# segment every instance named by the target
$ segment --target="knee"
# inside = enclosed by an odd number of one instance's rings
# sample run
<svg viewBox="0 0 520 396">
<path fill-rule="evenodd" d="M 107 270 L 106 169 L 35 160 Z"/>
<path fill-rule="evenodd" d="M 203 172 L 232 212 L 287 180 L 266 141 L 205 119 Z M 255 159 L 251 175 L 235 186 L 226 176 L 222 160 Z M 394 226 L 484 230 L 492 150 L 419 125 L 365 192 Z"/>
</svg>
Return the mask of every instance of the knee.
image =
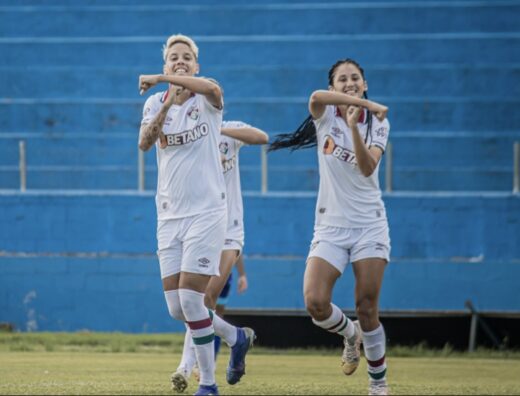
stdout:
<svg viewBox="0 0 520 396">
<path fill-rule="evenodd" d="M 214 310 L 216 309 L 217 302 L 217 298 L 219 298 L 211 293 L 206 293 L 204 299 L 204 303 L 207 308 Z"/>
<path fill-rule="evenodd" d="M 178 290 L 172 290 L 164 292 L 169 314 L 171 317 L 178 320 L 185 321 L 185 319 L 179 297 Z"/>
<path fill-rule="evenodd" d="M 309 293 L 305 295 L 305 302 L 306 308 L 308 312 L 312 318 L 318 321 L 322 321 L 326 319 L 330 316 L 330 301 L 316 294 Z"/>
<path fill-rule="evenodd" d="M 364 323 L 370 323 L 377 319 L 378 314 L 377 303 L 375 299 L 367 298 L 360 298 L 356 303 L 356 313 L 359 320 L 362 326 L 362 327 L 366 328 L 368 326 L 363 326 Z"/>
</svg>

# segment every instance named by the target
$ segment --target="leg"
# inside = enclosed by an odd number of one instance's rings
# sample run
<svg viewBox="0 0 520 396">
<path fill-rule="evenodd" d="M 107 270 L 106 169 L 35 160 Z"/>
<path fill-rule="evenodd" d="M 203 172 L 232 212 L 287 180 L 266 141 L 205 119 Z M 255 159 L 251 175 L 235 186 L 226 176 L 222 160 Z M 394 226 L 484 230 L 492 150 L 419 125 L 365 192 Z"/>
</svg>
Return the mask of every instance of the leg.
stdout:
<svg viewBox="0 0 520 396">
<path fill-rule="evenodd" d="M 223 250 L 221 254 L 220 264 L 219 271 L 221 276 L 215 276 L 211 277 L 206 290 L 205 302 L 207 307 L 213 310 L 215 310 L 217 303 L 218 298 L 225 286 L 232 270 L 233 266 L 238 258 L 239 254 L 239 250 Z"/>
<path fill-rule="evenodd" d="M 214 353 L 213 348 L 214 331 L 210 316 L 208 311 L 204 305 L 204 291 L 211 276 L 186 272 L 182 272 L 180 277 L 179 286 L 179 295 L 183 312 L 189 327 L 194 346 L 196 356 L 199 363 L 200 377 L 200 385 L 211 386 L 215 384 L 214 371 Z"/>
<path fill-rule="evenodd" d="M 356 310 L 363 333 L 363 341 L 365 354 L 368 364 L 368 372 L 370 380 L 370 394 L 387 394 L 388 390 L 386 382 L 386 364 L 385 360 L 386 338 L 383 326 L 379 323 L 378 308 L 379 297 L 384 271 L 387 261 L 381 258 L 366 258 L 353 263 L 354 272 L 356 280 L 355 298 L 356 302 Z"/>
<path fill-rule="evenodd" d="M 341 273 L 337 268 L 322 258 L 313 256 L 308 259 L 307 266 L 304 277 L 304 298 L 307 309 L 313 319 L 314 324 L 330 332 L 336 333 L 344 337 L 345 349 L 342 359 L 342 370 L 347 375 L 352 374 L 356 369 L 359 363 L 360 349 L 359 351 L 360 337 L 360 331 L 356 329 L 356 324 L 346 317 L 340 309 L 331 302 L 331 296 L 334 285 Z"/>
<path fill-rule="evenodd" d="M 224 287 L 217 298 L 217 302 L 215 310 L 215 315 L 223 319 L 224 319 L 225 305 L 227 302 L 229 294 L 231 287 L 232 277 L 232 273 L 230 273 L 227 279 L 226 283 Z M 221 337 L 217 335 L 215 338 L 215 359 L 217 359 L 221 344 Z"/>
</svg>

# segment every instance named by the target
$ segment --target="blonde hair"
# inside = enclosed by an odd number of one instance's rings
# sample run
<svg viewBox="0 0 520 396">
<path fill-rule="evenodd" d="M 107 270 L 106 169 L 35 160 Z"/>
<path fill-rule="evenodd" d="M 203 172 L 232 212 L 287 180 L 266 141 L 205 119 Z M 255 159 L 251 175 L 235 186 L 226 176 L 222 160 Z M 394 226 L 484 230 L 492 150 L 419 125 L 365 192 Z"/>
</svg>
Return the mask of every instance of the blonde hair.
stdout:
<svg viewBox="0 0 520 396">
<path fill-rule="evenodd" d="M 167 40 L 165 45 L 163 45 L 163 58 L 166 63 L 166 60 L 168 51 L 174 44 L 178 43 L 182 43 L 187 45 L 191 50 L 194 54 L 196 59 L 198 59 L 198 55 L 199 51 L 198 47 L 195 43 L 190 37 L 181 34 L 177 34 L 169 37 Z"/>
</svg>

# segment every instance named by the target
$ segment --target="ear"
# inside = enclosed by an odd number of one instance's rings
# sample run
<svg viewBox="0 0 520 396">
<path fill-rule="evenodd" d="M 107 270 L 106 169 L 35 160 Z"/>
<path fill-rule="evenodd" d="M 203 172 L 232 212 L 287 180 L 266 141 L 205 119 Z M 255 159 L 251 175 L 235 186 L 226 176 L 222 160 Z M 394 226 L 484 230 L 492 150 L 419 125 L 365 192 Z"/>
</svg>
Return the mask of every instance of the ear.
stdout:
<svg viewBox="0 0 520 396">
<path fill-rule="evenodd" d="M 167 67 L 166 62 L 163 66 L 163 74 L 167 74 Z"/>
<path fill-rule="evenodd" d="M 364 92 L 367 92 L 368 90 L 368 84 L 366 80 L 364 82 Z"/>
</svg>

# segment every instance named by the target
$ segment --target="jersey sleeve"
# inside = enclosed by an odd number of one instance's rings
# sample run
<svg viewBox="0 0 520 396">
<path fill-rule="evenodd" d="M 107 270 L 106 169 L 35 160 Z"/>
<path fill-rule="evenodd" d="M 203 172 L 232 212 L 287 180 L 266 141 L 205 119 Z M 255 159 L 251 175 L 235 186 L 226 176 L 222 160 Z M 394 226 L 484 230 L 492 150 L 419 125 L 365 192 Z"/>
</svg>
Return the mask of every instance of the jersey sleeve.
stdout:
<svg viewBox="0 0 520 396">
<path fill-rule="evenodd" d="M 330 120 L 334 115 L 334 106 L 330 105 L 327 105 L 324 112 L 321 117 L 317 119 L 313 119 L 313 121 L 315 125 L 317 131 L 320 130 L 320 126 L 321 126 Z"/>
<path fill-rule="evenodd" d="M 222 124 L 222 128 L 251 128 L 251 126 L 241 121 L 223 121 Z M 236 151 L 237 151 L 246 144 L 243 142 L 237 139 L 232 139 L 234 142 L 235 147 Z"/>
<path fill-rule="evenodd" d="M 160 99 L 159 101 L 160 94 L 156 94 L 151 96 L 147 99 L 143 108 L 143 114 L 142 118 L 141 125 L 145 124 L 149 124 L 160 110 L 161 106 Z"/>
<path fill-rule="evenodd" d="M 390 128 L 390 124 L 386 118 L 382 121 L 380 121 L 374 116 L 373 121 L 374 119 L 374 124 L 371 131 L 372 137 L 372 141 L 370 147 L 374 146 L 380 148 L 384 153 L 388 140 Z"/>
<path fill-rule="evenodd" d="M 218 114 L 223 112 L 224 105 L 224 101 L 222 97 L 222 108 L 220 109 L 216 108 L 215 106 L 211 104 L 205 96 L 201 94 L 195 94 L 198 98 L 199 103 L 204 107 L 204 109 L 210 112 Z"/>
</svg>

